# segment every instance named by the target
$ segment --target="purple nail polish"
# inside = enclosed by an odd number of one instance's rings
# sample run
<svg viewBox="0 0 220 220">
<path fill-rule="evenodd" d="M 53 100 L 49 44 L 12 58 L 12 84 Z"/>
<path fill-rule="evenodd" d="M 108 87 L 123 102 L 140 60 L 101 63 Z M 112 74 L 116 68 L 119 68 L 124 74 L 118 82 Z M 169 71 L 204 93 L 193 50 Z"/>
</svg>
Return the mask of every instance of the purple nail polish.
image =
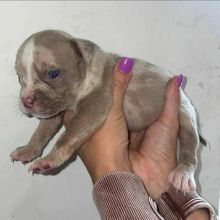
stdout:
<svg viewBox="0 0 220 220">
<path fill-rule="evenodd" d="M 179 74 L 176 80 L 176 84 L 178 88 L 179 86 L 179 89 L 182 85 L 184 81 L 184 76 L 181 74 Z"/>
<path fill-rule="evenodd" d="M 122 57 L 119 64 L 118 69 L 120 71 L 127 74 L 130 72 L 132 68 L 134 63 L 133 59 L 126 57 Z"/>
</svg>

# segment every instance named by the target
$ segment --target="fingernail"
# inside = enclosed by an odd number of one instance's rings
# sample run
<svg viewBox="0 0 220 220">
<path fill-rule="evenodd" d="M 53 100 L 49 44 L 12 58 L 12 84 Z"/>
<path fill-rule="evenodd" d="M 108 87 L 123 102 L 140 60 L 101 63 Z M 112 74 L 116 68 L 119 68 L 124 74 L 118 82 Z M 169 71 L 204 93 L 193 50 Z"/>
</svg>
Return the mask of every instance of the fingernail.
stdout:
<svg viewBox="0 0 220 220">
<path fill-rule="evenodd" d="M 131 71 L 132 68 L 134 63 L 133 59 L 126 57 L 122 57 L 119 64 L 118 69 L 119 71 L 124 73 L 127 74 Z"/>
<path fill-rule="evenodd" d="M 180 74 L 179 74 L 176 80 L 176 84 L 178 88 L 179 86 L 179 89 L 182 85 L 184 81 L 184 75 Z"/>
</svg>

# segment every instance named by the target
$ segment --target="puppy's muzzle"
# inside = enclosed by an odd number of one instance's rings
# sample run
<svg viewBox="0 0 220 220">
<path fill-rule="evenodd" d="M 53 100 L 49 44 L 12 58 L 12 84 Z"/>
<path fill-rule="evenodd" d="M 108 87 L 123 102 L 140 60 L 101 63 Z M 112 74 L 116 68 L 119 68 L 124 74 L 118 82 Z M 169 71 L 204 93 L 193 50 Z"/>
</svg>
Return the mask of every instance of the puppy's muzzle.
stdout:
<svg viewBox="0 0 220 220">
<path fill-rule="evenodd" d="M 22 102 L 25 108 L 31 109 L 33 106 L 35 101 L 35 97 L 33 96 L 28 96 L 20 98 L 22 99 Z"/>
</svg>

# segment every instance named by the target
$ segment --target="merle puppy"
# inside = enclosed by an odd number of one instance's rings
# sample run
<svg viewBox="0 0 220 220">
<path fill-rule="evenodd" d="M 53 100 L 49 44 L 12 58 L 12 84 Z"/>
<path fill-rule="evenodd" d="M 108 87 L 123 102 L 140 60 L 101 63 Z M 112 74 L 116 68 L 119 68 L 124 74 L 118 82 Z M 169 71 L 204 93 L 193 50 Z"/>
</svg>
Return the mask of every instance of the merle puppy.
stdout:
<svg viewBox="0 0 220 220">
<path fill-rule="evenodd" d="M 44 172 L 58 167 L 70 158 L 70 157 L 104 122 L 111 106 L 111 82 L 113 69 L 120 57 L 114 54 L 105 52 L 95 44 L 89 41 L 75 38 L 64 32 L 52 30 L 46 30 L 32 35 L 21 45 L 17 53 L 16 62 L 16 69 L 21 87 L 19 103 L 21 111 L 29 117 L 33 116 L 40 119 L 39 125 L 27 145 L 18 148 L 11 153 L 12 160 L 17 160 L 24 163 L 34 160 L 28 169 L 34 172 Z M 132 71 L 132 76 L 124 98 L 124 110 L 129 130 L 134 131 L 145 130 L 149 124 L 153 122 L 161 113 L 164 103 L 166 87 L 168 80 L 173 76 L 170 72 L 149 63 L 138 59 L 134 59 L 134 65 Z M 186 192 L 195 189 L 194 173 L 197 161 L 196 153 L 200 139 L 204 141 L 200 136 L 198 130 L 196 115 L 194 108 L 182 90 L 180 91 L 181 99 L 179 118 L 180 125 L 179 130 L 180 152 L 177 168 L 170 173 L 169 180 L 175 187 Z M 40 159 L 33 160 L 40 156 L 44 148 L 61 127 L 63 120 L 63 115 L 66 110 L 70 110 L 74 112 L 74 116 L 70 125 L 59 138 L 52 150 L 48 155 Z"/>
</svg>

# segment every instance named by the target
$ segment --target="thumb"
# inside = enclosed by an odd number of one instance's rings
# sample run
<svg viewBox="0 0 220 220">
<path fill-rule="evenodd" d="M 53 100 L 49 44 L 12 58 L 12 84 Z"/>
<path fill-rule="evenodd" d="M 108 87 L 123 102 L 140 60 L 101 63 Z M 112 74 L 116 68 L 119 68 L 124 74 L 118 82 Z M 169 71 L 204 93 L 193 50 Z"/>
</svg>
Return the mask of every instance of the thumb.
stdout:
<svg viewBox="0 0 220 220">
<path fill-rule="evenodd" d="M 166 94 L 166 98 L 163 112 L 160 118 L 165 124 L 170 125 L 175 122 L 178 122 L 179 113 L 180 103 L 180 89 L 179 89 L 183 83 L 184 79 L 184 77 L 181 73 L 180 75 L 174 77 L 168 82 Z"/>
<path fill-rule="evenodd" d="M 115 67 L 113 74 L 112 86 L 113 88 L 113 100 L 112 107 L 115 109 L 121 109 L 123 105 L 123 98 L 127 87 L 130 80 L 131 72 L 134 62 L 131 58 L 124 57 L 120 59 L 120 60 Z"/>
</svg>

